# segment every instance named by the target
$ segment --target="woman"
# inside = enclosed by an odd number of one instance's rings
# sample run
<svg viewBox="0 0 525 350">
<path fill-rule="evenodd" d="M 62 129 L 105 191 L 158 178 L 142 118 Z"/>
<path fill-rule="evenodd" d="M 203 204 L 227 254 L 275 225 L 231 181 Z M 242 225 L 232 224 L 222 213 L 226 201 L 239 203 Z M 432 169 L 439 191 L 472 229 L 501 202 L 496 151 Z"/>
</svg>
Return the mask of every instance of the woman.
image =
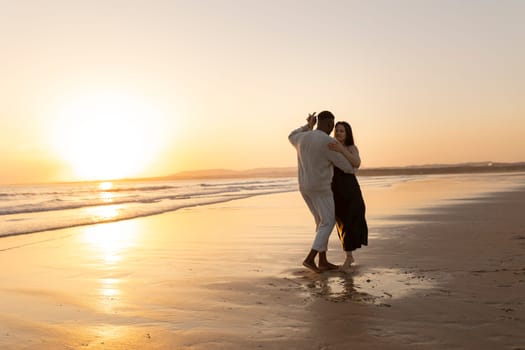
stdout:
<svg viewBox="0 0 525 350">
<path fill-rule="evenodd" d="M 334 174 L 332 182 L 332 190 L 334 197 L 337 230 L 346 255 L 346 259 L 341 269 L 344 271 L 349 269 L 354 260 L 352 253 L 354 250 L 368 244 L 368 229 L 365 217 L 365 206 L 360 187 L 355 174 L 345 173 L 336 167 L 334 167 Z M 338 142 L 329 145 L 330 149 L 341 153 L 348 159 L 355 169 L 359 168 L 361 162 L 358 149 L 355 145 L 351 127 L 347 122 L 337 122 L 335 126 L 335 138 Z"/>
</svg>

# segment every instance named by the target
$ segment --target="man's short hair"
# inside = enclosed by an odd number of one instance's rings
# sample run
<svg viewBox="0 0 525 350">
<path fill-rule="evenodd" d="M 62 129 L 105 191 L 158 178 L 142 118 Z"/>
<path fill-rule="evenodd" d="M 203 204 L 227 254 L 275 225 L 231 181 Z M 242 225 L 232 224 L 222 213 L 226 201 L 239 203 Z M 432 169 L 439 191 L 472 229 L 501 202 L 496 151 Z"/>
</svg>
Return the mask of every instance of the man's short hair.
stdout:
<svg viewBox="0 0 525 350">
<path fill-rule="evenodd" d="M 317 117 L 319 121 L 324 120 L 334 120 L 335 118 L 333 114 L 329 111 L 323 111 L 319 113 Z"/>
</svg>

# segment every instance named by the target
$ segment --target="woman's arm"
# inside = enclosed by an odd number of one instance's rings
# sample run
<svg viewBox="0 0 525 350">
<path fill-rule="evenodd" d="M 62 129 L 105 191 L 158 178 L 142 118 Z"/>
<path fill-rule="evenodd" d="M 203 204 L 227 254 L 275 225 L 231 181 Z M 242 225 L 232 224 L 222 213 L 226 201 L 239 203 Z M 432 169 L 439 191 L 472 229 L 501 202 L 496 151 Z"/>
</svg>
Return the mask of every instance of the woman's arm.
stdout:
<svg viewBox="0 0 525 350">
<path fill-rule="evenodd" d="M 328 145 L 331 150 L 336 151 L 342 153 L 345 157 L 352 165 L 355 169 L 359 168 L 361 161 L 359 154 L 358 148 L 355 145 L 346 147 L 340 143 L 339 142 L 335 142 Z"/>
</svg>

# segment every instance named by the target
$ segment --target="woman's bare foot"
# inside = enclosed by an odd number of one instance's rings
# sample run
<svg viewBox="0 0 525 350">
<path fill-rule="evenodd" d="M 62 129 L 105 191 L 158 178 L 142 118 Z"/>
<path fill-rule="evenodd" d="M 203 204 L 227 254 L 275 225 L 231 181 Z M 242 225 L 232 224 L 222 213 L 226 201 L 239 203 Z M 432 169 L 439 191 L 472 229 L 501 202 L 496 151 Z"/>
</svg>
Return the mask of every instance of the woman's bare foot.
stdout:
<svg viewBox="0 0 525 350">
<path fill-rule="evenodd" d="M 347 253 L 346 259 L 342 266 L 340 268 L 341 271 L 345 272 L 349 272 L 351 267 L 351 264 L 355 261 L 351 253 Z"/>
<path fill-rule="evenodd" d="M 344 264 L 348 264 L 349 267 L 353 262 L 354 264 L 355 260 L 351 252 L 347 252 L 346 255 L 346 259 Z"/>
<path fill-rule="evenodd" d="M 343 265 L 339 267 L 339 271 L 344 272 L 342 273 L 346 273 L 348 274 L 352 272 L 352 269 L 350 265 L 347 266 Z"/>
</svg>

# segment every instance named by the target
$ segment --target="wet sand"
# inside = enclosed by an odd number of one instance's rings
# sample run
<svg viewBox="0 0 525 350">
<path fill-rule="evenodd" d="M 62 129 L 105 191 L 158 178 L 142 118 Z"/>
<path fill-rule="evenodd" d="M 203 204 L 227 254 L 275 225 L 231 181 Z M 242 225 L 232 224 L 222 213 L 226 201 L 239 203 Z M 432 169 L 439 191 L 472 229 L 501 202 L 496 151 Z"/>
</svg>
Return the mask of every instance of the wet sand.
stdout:
<svg viewBox="0 0 525 350">
<path fill-rule="evenodd" d="M 525 220 L 525 189 L 502 186 L 494 193 L 483 195 L 490 187 L 467 186 L 456 178 L 432 178 L 421 182 L 409 182 L 388 190 L 364 190 L 369 212 L 370 244 L 355 253 L 357 263 L 350 274 L 335 272 L 316 274 L 302 267 L 301 262 L 311 245 L 313 221 L 298 192 L 263 196 L 178 211 L 146 218 L 0 239 L 0 349 L 421 349 L 525 349 Z M 331 238 L 328 256 L 333 262 L 342 263 L 343 255 L 335 232 Z"/>
</svg>

